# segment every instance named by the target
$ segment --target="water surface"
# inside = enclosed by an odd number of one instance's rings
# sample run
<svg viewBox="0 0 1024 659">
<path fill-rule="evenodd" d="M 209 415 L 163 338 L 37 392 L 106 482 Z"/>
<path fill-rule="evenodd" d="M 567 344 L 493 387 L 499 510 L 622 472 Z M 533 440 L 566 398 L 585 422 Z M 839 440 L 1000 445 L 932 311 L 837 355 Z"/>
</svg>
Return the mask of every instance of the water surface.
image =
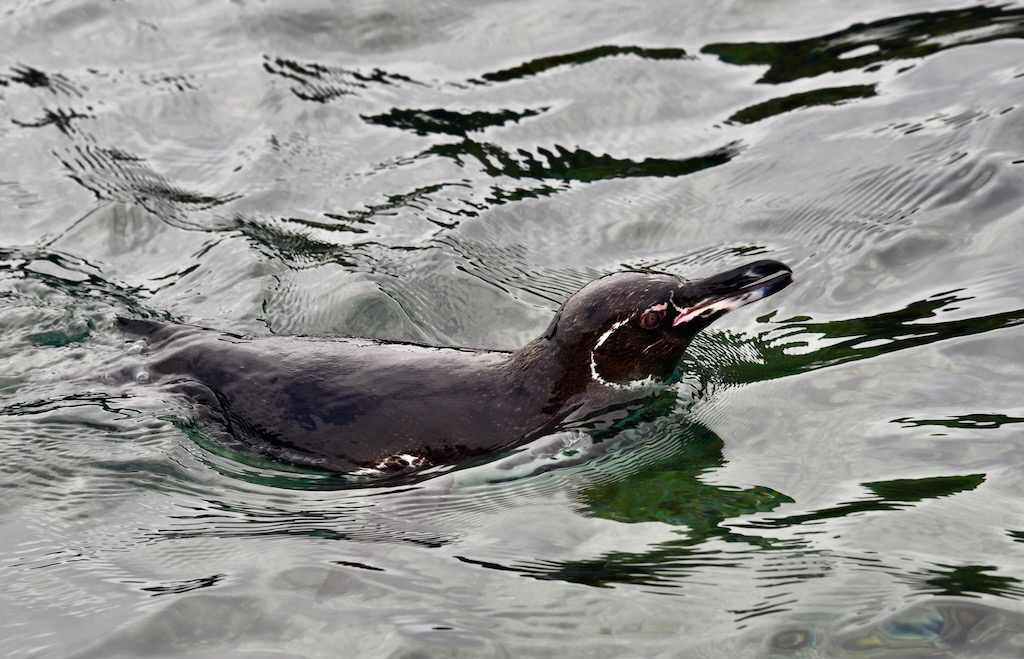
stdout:
<svg viewBox="0 0 1024 659">
<path fill-rule="evenodd" d="M 0 348 L 0 511 L 0 628 L 10 656 L 570 656 L 1017 656 L 1024 639 L 1024 473 L 1021 469 L 1024 214 L 1024 5 L 946 2 L 729 2 L 681 8 L 678 3 L 492 3 L 302 2 L 285 9 L 253 2 L 119 3 L 25 1 L 0 8 Z M 570 435 L 555 437 L 522 460 L 459 472 L 407 488 L 339 488 L 330 478 L 226 455 L 192 426 L 187 407 L 156 389 L 111 390 L 101 376 L 145 364 L 112 329 L 116 315 L 163 317 L 239 333 L 350 335 L 512 350 L 542 332 L 562 299 L 599 274 L 640 266 L 700 277 L 758 258 L 785 260 L 798 274 L 790 289 L 724 319 L 697 341 L 683 365 L 688 374 L 658 410 L 602 438 L 606 451 L 581 460 Z"/>
</svg>

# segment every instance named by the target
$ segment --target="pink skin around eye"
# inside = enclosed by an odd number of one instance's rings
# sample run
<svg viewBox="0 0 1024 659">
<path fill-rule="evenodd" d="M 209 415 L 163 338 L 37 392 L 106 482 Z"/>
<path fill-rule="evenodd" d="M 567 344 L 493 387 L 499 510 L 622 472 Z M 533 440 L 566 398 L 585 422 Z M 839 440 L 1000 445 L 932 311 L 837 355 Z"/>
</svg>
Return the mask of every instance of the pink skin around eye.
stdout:
<svg viewBox="0 0 1024 659">
<path fill-rule="evenodd" d="M 667 308 L 667 303 L 662 303 L 651 307 L 645 310 L 641 316 L 640 321 L 641 326 L 646 329 L 652 329 L 658 326 L 663 319 Z"/>
</svg>

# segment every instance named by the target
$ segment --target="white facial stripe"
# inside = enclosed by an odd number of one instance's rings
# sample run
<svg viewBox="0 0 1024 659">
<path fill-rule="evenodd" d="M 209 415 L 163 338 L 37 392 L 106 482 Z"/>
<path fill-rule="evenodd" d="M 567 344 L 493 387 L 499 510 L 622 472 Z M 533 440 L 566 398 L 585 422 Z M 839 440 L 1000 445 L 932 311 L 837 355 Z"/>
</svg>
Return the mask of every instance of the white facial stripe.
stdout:
<svg viewBox="0 0 1024 659">
<path fill-rule="evenodd" d="M 596 358 L 596 352 L 618 328 L 624 325 L 629 319 L 619 321 L 613 324 L 605 333 L 600 336 L 592 350 L 590 364 L 593 379 L 604 384 L 609 384 L 602 378 L 597 369 Z"/>
<path fill-rule="evenodd" d="M 673 321 L 673 326 L 688 322 L 696 318 L 720 311 L 731 311 L 750 303 L 765 298 L 765 288 L 751 290 L 731 297 L 717 298 L 703 302 L 688 308 L 679 309 L 679 314 Z"/>
<path fill-rule="evenodd" d="M 591 355 L 590 366 L 593 380 L 603 385 L 617 389 L 624 390 L 631 390 L 640 389 L 657 384 L 654 378 L 650 376 L 623 384 L 608 381 L 603 378 L 598 371 L 596 361 L 596 350 L 600 348 L 615 331 L 630 321 L 630 319 L 626 319 L 614 323 L 605 333 L 600 336 L 593 349 Z"/>
</svg>

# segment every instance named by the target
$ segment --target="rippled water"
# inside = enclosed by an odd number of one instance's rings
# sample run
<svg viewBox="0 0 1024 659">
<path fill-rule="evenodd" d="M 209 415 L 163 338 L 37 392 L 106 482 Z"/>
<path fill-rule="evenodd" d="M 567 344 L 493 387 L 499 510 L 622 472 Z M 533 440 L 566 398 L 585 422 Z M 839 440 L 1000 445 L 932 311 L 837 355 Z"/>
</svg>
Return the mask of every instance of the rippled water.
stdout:
<svg viewBox="0 0 1024 659">
<path fill-rule="evenodd" d="M 659 3 L 290 3 L 288 9 L 251 2 L 127 3 L 15 0 L 0 7 L 0 355 L 0 511 L 0 630 L 9 656 L 249 655 L 266 656 L 1019 656 L 1024 646 L 1024 514 L 1021 254 L 1024 249 L 1024 5 L 932 1 Z M 233 457 L 194 429 L 182 404 L 154 388 L 112 392 L 102 375 L 143 362 L 115 335 L 114 316 L 155 316 L 249 334 L 335 334 L 512 350 L 540 333 L 563 298 L 598 274 L 639 266 L 699 277 L 763 256 L 793 265 L 796 285 L 725 319 L 695 342 L 674 396 L 602 439 L 607 449 L 594 456 L 556 435 L 523 456 L 403 488 L 337 489 L 331 478 Z"/>
</svg>

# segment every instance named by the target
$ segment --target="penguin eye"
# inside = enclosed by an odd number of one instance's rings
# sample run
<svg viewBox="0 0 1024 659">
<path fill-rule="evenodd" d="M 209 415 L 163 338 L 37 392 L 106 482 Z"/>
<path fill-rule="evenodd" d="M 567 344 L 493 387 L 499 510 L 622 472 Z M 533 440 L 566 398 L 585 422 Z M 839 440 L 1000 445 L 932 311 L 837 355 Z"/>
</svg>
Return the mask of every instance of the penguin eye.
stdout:
<svg viewBox="0 0 1024 659">
<path fill-rule="evenodd" d="M 641 315 L 639 321 L 642 328 L 647 329 L 655 329 L 660 325 L 665 315 L 665 311 L 662 304 L 657 306 L 646 309 Z"/>
</svg>

